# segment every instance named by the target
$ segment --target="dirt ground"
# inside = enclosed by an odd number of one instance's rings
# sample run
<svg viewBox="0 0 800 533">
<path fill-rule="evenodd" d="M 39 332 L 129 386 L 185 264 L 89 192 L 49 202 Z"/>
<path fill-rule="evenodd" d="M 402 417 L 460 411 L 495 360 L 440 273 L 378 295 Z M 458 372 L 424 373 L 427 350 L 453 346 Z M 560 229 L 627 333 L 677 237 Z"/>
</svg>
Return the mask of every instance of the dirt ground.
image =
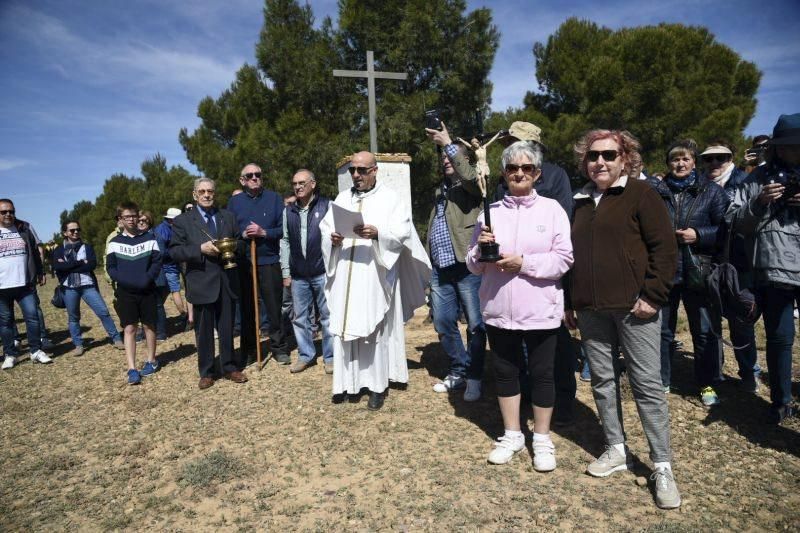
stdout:
<svg viewBox="0 0 800 533">
<path fill-rule="evenodd" d="M 239 531 L 284 530 L 364 531 L 379 530 L 594 530 L 598 531 L 793 530 L 800 528 L 800 423 L 797 418 L 778 428 L 763 423 L 769 393 L 765 384 L 757 397 L 740 391 L 734 376 L 717 388 L 723 402 L 711 411 L 703 407 L 692 383 L 692 357 L 686 353 L 675 357 L 675 391 L 669 396 L 675 475 L 684 499 L 680 511 L 659 511 L 653 503 L 647 447 L 629 391 L 624 392 L 624 412 L 630 447 L 638 458 L 636 470 L 597 480 L 583 473 L 587 464 L 603 450 L 603 439 L 588 383 L 579 382 L 574 424 L 553 431 L 559 468 L 545 475 L 532 470 L 530 449 L 520 453 L 506 466 L 490 466 L 485 459 L 502 428 L 489 361 L 482 400 L 466 404 L 459 395 L 435 394 L 430 387 L 447 371 L 447 360 L 421 310 L 406 328 L 410 381 L 406 390 L 392 389 L 381 412 L 368 412 L 365 397 L 358 403 L 331 404 L 330 379 L 319 364 L 296 376 L 270 361 L 261 372 L 249 368 L 249 383 L 240 386 L 223 380 L 204 392 L 197 389 L 196 354 L 191 333 L 177 333 L 157 348 L 162 369 L 136 388 L 125 384 L 123 355 L 108 344 L 97 318 L 83 306 L 85 336 L 94 339 L 83 358 L 72 357 L 64 311 L 54 309 L 44 304 L 52 339 L 58 343 L 54 365 L 33 365 L 25 358 L 12 370 L 0 372 L 0 530 L 96 530 Z M 733 354 L 726 350 L 726 375 L 736 376 Z M 765 370 L 763 338 L 760 334 L 759 359 Z M 49 300 L 52 281 L 41 293 Z M 691 347 L 686 331 L 680 337 Z"/>
</svg>

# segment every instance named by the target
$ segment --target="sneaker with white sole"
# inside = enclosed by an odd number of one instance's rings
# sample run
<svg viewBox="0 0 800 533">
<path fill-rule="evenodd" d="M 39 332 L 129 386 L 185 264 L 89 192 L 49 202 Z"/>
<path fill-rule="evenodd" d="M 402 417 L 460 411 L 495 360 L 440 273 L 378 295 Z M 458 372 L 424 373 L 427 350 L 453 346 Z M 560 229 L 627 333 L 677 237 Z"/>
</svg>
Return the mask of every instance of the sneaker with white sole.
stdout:
<svg viewBox="0 0 800 533">
<path fill-rule="evenodd" d="M 629 469 L 633 467 L 627 459 L 627 453 L 624 455 L 620 454 L 614 446 L 606 446 L 606 450 L 587 467 L 587 473 L 595 477 L 605 477 L 610 475 L 615 472 Z"/>
<path fill-rule="evenodd" d="M 649 478 L 655 482 L 655 493 L 656 505 L 662 509 L 674 509 L 680 507 L 681 503 L 681 498 L 671 470 L 664 468 L 658 468 Z"/>
<path fill-rule="evenodd" d="M 463 388 L 466 386 L 466 381 L 463 376 L 448 375 L 441 382 L 434 385 L 432 389 L 436 392 L 443 393 Z"/>
<path fill-rule="evenodd" d="M 32 353 L 30 357 L 31 361 L 35 363 L 46 364 L 52 363 L 52 359 L 45 354 L 42 350 L 37 350 L 36 352 Z"/>
<path fill-rule="evenodd" d="M 554 445 L 550 439 L 543 441 L 538 441 L 534 440 L 532 446 L 534 455 L 533 462 L 534 469 L 539 472 L 548 472 L 552 471 L 556 468 L 555 449 Z"/>
<path fill-rule="evenodd" d="M 481 381 L 477 379 L 466 379 L 466 388 L 463 397 L 464 401 L 471 402 L 477 401 L 481 395 Z"/>
<path fill-rule="evenodd" d="M 5 357 L 1 368 L 4 370 L 10 369 L 14 367 L 15 361 L 16 360 L 15 356 L 11 356 L 7 355 Z"/>
<path fill-rule="evenodd" d="M 511 460 L 514 454 L 525 448 L 525 440 L 524 435 L 520 435 L 517 437 L 512 437 L 505 434 L 494 443 L 494 448 L 487 458 L 488 462 L 494 464 L 506 464 Z"/>
<path fill-rule="evenodd" d="M 711 406 L 718 405 L 720 402 L 718 395 L 712 387 L 709 386 L 702 389 L 701 394 L 701 399 L 702 403 L 706 406 Z"/>
</svg>

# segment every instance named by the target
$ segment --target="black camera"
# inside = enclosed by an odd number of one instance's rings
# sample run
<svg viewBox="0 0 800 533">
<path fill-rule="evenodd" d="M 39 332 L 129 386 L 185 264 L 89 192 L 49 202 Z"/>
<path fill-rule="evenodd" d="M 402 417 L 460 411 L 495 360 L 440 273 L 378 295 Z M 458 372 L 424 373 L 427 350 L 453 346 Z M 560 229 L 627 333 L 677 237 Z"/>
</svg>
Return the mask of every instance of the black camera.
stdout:
<svg viewBox="0 0 800 533">
<path fill-rule="evenodd" d="M 769 176 L 771 183 L 777 183 L 783 185 L 785 189 L 779 200 L 786 200 L 800 193 L 800 172 L 793 170 L 790 171 L 779 169 L 776 173 Z"/>
<path fill-rule="evenodd" d="M 425 127 L 429 129 L 442 130 L 441 119 L 441 115 L 438 109 L 435 109 L 425 111 Z"/>
</svg>

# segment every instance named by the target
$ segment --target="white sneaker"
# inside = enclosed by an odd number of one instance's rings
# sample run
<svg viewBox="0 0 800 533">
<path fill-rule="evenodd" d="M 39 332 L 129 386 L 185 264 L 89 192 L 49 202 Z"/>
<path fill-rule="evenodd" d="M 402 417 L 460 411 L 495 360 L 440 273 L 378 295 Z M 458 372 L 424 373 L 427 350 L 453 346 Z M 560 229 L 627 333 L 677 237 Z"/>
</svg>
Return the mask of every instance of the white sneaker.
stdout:
<svg viewBox="0 0 800 533">
<path fill-rule="evenodd" d="M 436 392 L 443 393 L 462 388 L 464 388 L 466 384 L 466 380 L 460 376 L 448 375 L 441 382 L 434 385 L 432 389 Z"/>
<path fill-rule="evenodd" d="M 2 364 L 2 369 L 5 370 L 13 368 L 15 363 L 15 357 L 13 356 L 5 356 L 5 358 Z"/>
<path fill-rule="evenodd" d="M 525 446 L 525 442 L 524 435 L 520 435 L 518 438 L 510 437 L 505 434 L 494 443 L 495 447 L 489 455 L 487 459 L 489 463 L 496 464 L 505 464 L 510 461 L 514 454 L 522 450 Z"/>
<path fill-rule="evenodd" d="M 548 472 L 554 470 L 556 467 L 556 461 L 554 453 L 555 449 L 554 445 L 550 439 L 546 441 L 534 441 L 532 446 L 534 454 L 533 465 L 535 470 L 539 472 Z"/>
<path fill-rule="evenodd" d="M 466 379 L 466 389 L 463 396 L 463 399 L 468 402 L 472 402 L 476 401 L 480 398 L 481 394 L 481 381 L 476 379 Z"/>
<path fill-rule="evenodd" d="M 52 359 L 46 355 L 42 350 L 38 350 L 32 354 L 31 354 L 30 358 L 33 363 L 47 364 L 52 363 Z"/>
</svg>

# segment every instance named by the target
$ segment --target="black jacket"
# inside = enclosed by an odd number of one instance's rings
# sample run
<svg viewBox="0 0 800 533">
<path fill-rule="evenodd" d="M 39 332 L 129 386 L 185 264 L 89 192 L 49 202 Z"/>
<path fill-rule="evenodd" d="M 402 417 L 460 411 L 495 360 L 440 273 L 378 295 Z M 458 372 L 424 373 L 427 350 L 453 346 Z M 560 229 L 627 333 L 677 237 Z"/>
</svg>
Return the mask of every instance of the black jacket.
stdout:
<svg viewBox="0 0 800 533">
<path fill-rule="evenodd" d="M 697 232 L 697 241 L 690 246 L 693 254 L 713 257 L 718 255 L 724 242 L 725 231 L 724 216 L 730 201 L 722 187 L 703 176 L 699 176 L 694 183 L 681 192 L 670 188 L 666 179 L 662 181 L 655 178 L 648 178 L 648 182 L 664 200 L 671 219 L 673 230 L 692 228 Z M 678 253 L 677 269 L 674 281 L 675 285 L 683 283 L 683 267 L 682 254 Z"/>
<path fill-rule="evenodd" d="M 186 263 L 186 296 L 189 303 L 201 305 L 217 302 L 220 297 L 238 298 L 239 289 L 238 269 L 224 270 L 221 258 L 203 255 L 200 249 L 203 242 L 210 241 L 207 224 L 197 208 L 176 217 L 173 222 L 173 234 L 169 250 L 172 260 Z M 239 234 L 235 214 L 225 209 L 217 209 L 216 214 L 217 238 L 237 238 Z M 241 249 L 237 250 L 241 256 Z"/>
<path fill-rule="evenodd" d="M 76 273 L 86 274 L 91 277 L 94 285 L 97 286 L 97 280 L 94 273 L 97 263 L 96 255 L 91 245 L 87 243 L 82 243 L 82 247 L 84 247 L 86 252 L 86 262 L 71 260 L 65 260 L 65 249 L 63 244 L 58 246 L 52 253 L 52 258 L 53 268 L 60 284 L 62 284 L 69 274 Z"/>
</svg>

